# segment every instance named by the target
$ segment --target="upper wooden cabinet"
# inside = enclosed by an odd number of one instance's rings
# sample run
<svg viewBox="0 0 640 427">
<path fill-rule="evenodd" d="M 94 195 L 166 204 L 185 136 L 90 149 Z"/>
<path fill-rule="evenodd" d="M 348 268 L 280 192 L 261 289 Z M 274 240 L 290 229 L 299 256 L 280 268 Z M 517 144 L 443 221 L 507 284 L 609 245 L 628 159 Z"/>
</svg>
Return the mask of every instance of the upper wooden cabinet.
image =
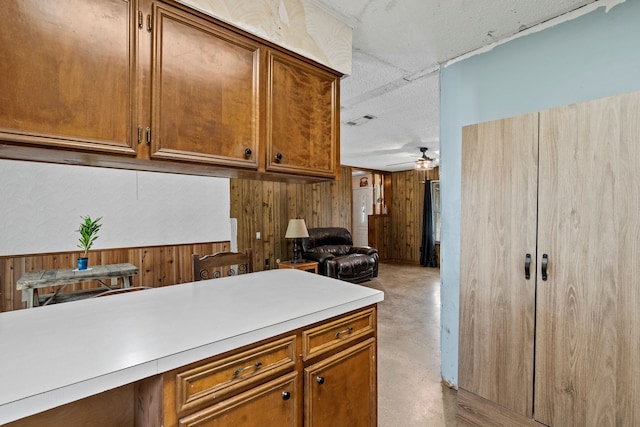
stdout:
<svg viewBox="0 0 640 427">
<path fill-rule="evenodd" d="M 134 124 L 131 119 L 135 114 L 135 101 L 136 97 L 134 28 L 137 11 L 134 3 L 118 0 L 83 1 L 73 0 L 60 0 L 55 2 L 36 0 L 6 0 L 0 9 L 0 110 L 0 141 L 23 144 L 32 144 L 131 155 L 136 155 Z"/>
<path fill-rule="evenodd" d="M 312 66 L 307 63 L 271 49 L 268 53 L 268 69 L 266 169 L 270 171 L 287 172 L 333 177 L 339 162 L 339 80 L 336 75 Z"/>
<path fill-rule="evenodd" d="M 0 157 L 9 158 L 221 176 L 253 178 L 269 176 L 279 179 L 334 179 L 339 173 L 339 74 L 174 1 L 129 0 L 61 0 L 53 5 L 37 0 L 7 0 L 0 11 L 0 72 L 4 78 L 0 83 Z M 60 148 L 55 152 L 44 148 Z"/>
<path fill-rule="evenodd" d="M 184 11 L 156 2 L 153 7 L 154 24 L 153 29 L 152 116 L 151 157 L 257 168 L 259 156 L 258 145 L 260 89 L 259 85 L 260 57 L 261 48 L 259 44 Z"/>
</svg>

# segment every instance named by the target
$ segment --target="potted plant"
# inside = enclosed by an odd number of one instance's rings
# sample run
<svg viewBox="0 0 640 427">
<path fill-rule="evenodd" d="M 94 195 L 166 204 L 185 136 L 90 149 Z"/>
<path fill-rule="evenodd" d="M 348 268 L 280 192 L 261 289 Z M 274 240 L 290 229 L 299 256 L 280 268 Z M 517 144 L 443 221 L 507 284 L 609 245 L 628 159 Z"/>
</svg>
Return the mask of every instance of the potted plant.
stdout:
<svg viewBox="0 0 640 427">
<path fill-rule="evenodd" d="M 78 270 L 86 270 L 88 263 L 88 252 L 97 238 L 98 238 L 98 232 L 102 225 L 100 221 L 102 217 L 92 220 L 90 216 L 81 217 L 83 221 L 82 221 L 78 230 L 77 230 L 80 234 L 78 247 L 84 250 L 83 256 L 78 259 Z"/>
</svg>

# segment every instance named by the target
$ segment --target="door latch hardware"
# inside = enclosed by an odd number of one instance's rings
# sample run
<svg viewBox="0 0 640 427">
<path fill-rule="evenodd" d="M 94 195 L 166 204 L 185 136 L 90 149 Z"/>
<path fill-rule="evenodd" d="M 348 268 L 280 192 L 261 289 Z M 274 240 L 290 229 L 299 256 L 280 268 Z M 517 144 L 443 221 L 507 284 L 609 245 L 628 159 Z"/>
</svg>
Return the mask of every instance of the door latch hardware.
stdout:
<svg viewBox="0 0 640 427">
<path fill-rule="evenodd" d="M 531 254 L 529 253 L 528 252 L 525 256 L 525 264 L 524 268 L 525 274 L 525 279 L 528 280 L 530 279 L 530 274 L 531 258 Z"/>
<path fill-rule="evenodd" d="M 543 254 L 542 258 L 541 269 L 542 279 L 543 281 L 547 281 L 548 275 L 548 256 L 547 254 Z"/>
</svg>

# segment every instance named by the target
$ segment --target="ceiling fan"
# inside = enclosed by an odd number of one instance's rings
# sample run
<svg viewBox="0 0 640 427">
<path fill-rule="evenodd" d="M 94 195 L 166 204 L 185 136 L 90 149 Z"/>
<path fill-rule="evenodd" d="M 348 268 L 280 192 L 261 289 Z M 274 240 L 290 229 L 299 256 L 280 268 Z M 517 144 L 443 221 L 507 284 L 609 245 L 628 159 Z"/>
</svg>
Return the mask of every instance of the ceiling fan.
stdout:
<svg viewBox="0 0 640 427">
<path fill-rule="evenodd" d="M 426 169 L 431 168 L 434 161 L 434 159 L 426 155 L 427 150 L 428 152 L 428 147 L 419 147 L 419 151 L 423 154 L 415 160 L 397 163 L 386 165 L 389 166 L 393 166 L 402 164 L 415 163 L 417 169 Z"/>
</svg>

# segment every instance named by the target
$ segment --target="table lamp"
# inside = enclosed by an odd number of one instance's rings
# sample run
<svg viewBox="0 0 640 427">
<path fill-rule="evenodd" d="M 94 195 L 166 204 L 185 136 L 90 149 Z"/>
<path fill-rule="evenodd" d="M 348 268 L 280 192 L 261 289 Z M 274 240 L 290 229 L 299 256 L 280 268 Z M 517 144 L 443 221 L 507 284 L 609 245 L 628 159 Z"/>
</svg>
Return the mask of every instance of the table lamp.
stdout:
<svg viewBox="0 0 640 427">
<path fill-rule="evenodd" d="M 303 261 L 301 257 L 301 244 L 300 239 L 309 237 L 308 231 L 305 223 L 304 219 L 297 218 L 299 219 L 290 219 L 288 225 L 285 236 L 285 238 L 290 239 L 294 239 L 293 256 L 292 263 L 299 263 Z"/>
</svg>

